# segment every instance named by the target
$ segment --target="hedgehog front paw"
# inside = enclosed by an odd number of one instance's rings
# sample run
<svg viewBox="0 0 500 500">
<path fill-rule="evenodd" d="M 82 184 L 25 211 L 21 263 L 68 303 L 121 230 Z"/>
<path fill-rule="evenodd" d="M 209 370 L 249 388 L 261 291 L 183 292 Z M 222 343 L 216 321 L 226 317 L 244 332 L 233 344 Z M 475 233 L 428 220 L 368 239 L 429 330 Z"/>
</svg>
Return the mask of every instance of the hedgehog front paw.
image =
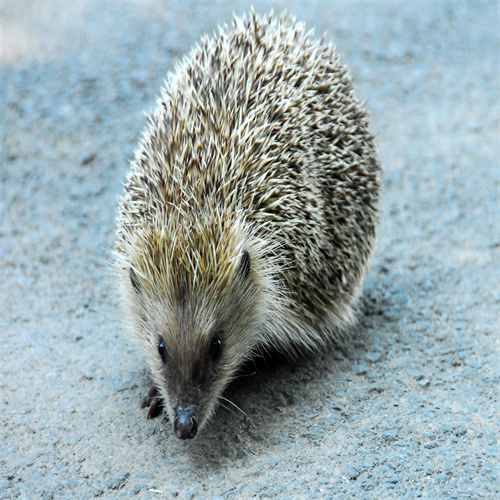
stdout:
<svg viewBox="0 0 500 500">
<path fill-rule="evenodd" d="M 147 419 L 151 419 L 156 417 L 162 414 L 164 409 L 163 400 L 160 395 L 159 390 L 154 386 L 150 388 L 147 394 L 142 400 L 141 404 L 141 408 L 145 408 L 149 406 L 149 409 L 147 415 Z"/>
</svg>

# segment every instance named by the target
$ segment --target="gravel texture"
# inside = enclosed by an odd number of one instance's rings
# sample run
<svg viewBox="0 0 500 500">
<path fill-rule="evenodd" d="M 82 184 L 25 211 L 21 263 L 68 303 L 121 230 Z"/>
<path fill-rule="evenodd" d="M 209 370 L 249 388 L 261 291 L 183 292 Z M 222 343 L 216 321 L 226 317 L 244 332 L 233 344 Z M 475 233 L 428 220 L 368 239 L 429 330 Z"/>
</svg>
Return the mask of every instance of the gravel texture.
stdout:
<svg viewBox="0 0 500 500">
<path fill-rule="evenodd" d="M 295 363 L 272 360 L 236 381 L 225 394 L 241 411 L 227 404 L 192 443 L 175 439 L 170 423 L 146 420 L 139 403 L 149 384 L 143 363 L 123 338 L 116 295 L 106 264 L 113 243 L 116 199 L 139 136 L 146 123 L 143 112 L 152 107 L 166 73 L 202 34 L 248 10 L 250 3 L 71 2 L 3 1 L 0 10 L 1 35 L 0 132 L 1 205 L 0 498 L 9 498 L 269 498 L 499 498 L 499 314 L 500 291 L 499 2 L 254 2 L 256 12 L 288 8 L 334 41 L 353 73 L 359 94 L 367 99 L 385 170 L 383 218 L 377 250 L 365 289 L 358 333 L 348 351 L 332 348 Z"/>
</svg>

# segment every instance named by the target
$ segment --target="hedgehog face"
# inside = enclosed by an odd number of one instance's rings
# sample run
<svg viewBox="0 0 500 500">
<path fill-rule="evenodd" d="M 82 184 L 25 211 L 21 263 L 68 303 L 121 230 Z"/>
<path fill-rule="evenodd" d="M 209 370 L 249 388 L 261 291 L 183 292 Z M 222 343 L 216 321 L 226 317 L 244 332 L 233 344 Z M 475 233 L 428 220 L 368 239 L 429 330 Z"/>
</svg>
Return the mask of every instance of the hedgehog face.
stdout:
<svg viewBox="0 0 500 500">
<path fill-rule="evenodd" d="M 198 254 L 203 257 L 197 262 L 207 276 L 209 266 L 221 269 L 225 265 L 224 278 L 221 282 L 221 273 L 217 273 L 218 281 L 199 279 L 199 271 L 196 267 L 187 268 L 186 263 L 195 261 L 197 256 L 186 257 L 187 248 L 180 261 L 175 258 L 178 253 L 166 247 L 161 259 L 174 256 L 172 261 L 153 272 L 139 256 L 129 269 L 129 278 L 126 283 L 128 297 L 133 303 L 133 330 L 139 337 L 156 386 L 160 391 L 166 411 L 174 426 L 175 435 L 183 440 L 193 438 L 215 409 L 220 394 L 235 374 L 244 360 L 252 354 L 260 340 L 259 333 L 262 328 L 262 305 L 265 300 L 265 285 L 261 279 L 259 254 L 251 243 L 234 239 L 234 245 L 224 246 L 224 255 L 210 254 L 198 248 Z M 229 259 L 231 266 L 221 262 L 219 258 Z M 147 251 L 147 259 L 151 264 L 151 250 Z M 219 262 L 208 261 L 208 255 Z M 215 241 L 210 247 L 218 247 Z"/>
<path fill-rule="evenodd" d="M 245 250 L 240 257 L 240 263 L 228 287 L 227 293 L 216 294 L 208 290 L 177 290 L 174 296 L 176 301 L 170 305 L 170 318 L 156 328 L 159 332 L 157 339 L 157 371 L 168 413 L 174 425 L 175 434 L 182 439 L 193 438 L 211 414 L 221 392 L 233 376 L 252 347 L 249 339 L 256 335 L 248 335 L 248 329 L 255 328 L 255 312 L 248 307 L 253 302 L 248 300 L 255 292 L 250 273 L 251 267 L 249 253 Z"/>
</svg>

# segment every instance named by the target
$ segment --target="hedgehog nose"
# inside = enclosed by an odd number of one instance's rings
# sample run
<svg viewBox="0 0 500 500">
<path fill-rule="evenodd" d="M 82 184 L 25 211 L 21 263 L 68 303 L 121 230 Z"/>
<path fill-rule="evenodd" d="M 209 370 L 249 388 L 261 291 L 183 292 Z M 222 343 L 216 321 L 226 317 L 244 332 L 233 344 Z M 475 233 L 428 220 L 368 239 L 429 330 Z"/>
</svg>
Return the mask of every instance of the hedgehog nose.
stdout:
<svg viewBox="0 0 500 500">
<path fill-rule="evenodd" d="M 174 429 L 177 437 L 181 439 L 192 439 L 196 435 L 198 427 L 197 421 L 192 408 L 186 407 L 179 405 L 176 409 L 176 415 L 174 421 Z"/>
</svg>

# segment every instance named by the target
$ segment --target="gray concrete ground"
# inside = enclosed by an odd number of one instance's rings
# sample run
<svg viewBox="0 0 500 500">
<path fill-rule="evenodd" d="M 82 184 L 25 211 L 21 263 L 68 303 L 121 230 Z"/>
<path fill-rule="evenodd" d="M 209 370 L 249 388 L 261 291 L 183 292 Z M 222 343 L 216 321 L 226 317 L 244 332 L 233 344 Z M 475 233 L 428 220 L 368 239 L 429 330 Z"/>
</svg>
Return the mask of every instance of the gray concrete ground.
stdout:
<svg viewBox="0 0 500 500">
<path fill-rule="evenodd" d="M 1 2 L 1 203 L 0 498 L 250 498 L 499 498 L 499 190 L 499 2 L 254 2 L 258 13 L 287 6 L 321 35 L 326 30 L 352 69 L 360 96 L 367 98 L 385 169 L 385 198 L 379 245 L 365 288 L 359 332 L 349 353 L 332 348 L 295 364 L 282 363 L 242 378 L 230 386 L 227 396 L 246 413 L 221 407 L 208 428 L 191 443 L 175 439 L 169 423 L 147 420 L 138 403 L 149 384 L 143 363 L 123 338 L 115 291 L 105 265 L 113 245 L 116 198 L 145 120 L 143 111 L 152 107 L 167 69 L 205 32 L 249 9 L 249 3 L 145 2 Z"/>
</svg>

